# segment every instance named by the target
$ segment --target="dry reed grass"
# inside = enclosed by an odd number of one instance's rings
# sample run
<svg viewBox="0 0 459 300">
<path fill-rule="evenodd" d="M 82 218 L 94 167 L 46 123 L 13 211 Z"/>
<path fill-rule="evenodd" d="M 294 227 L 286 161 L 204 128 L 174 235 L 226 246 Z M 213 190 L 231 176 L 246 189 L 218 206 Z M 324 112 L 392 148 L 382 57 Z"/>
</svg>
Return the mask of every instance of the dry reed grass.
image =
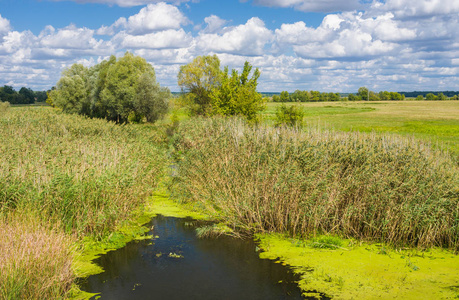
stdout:
<svg viewBox="0 0 459 300">
<path fill-rule="evenodd" d="M 154 129 L 147 126 L 125 125 L 121 126 L 101 120 L 93 120 L 74 115 L 65 115 L 47 107 L 12 108 L 0 116 L 0 299 L 64 299 L 73 279 L 70 267 L 71 259 L 70 246 L 71 242 L 89 235 L 97 238 L 107 236 L 123 221 L 132 217 L 133 211 L 142 206 L 146 196 L 150 194 L 162 176 L 166 159 L 165 152 L 158 144 L 162 139 Z"/>
<path fill-rule="evenodd" d="M 26 218 L 11 215 L 0 220 L 0 299 L 62 299 L 69 290 L 74 278 L 71 268 L 72 256 L 71 246 L 73 241 L 71 237 L 61 232 L 61 230 L 50 224 L 45 225 L 30 215 Z"/>
<path fill-rule="evenodd" d="M 293 235 L 335 234 L 363 239 L 382 241 L 395 245 L 404 245 L 424 247 L 439 246 L 459 248 L 459 171 L 448 155 L 433 150 L 427 145 L 412 139 L 386 135 L 337 132 L 312 128 L 302 131 L 287 128 L 251 127 L 239 120 L 210 119 L 183 122 L 173 141 L 178 159 L 178 175 L 175 179 L 176 195 L 185 201 L 193 201 L 230 223 L 252 231 L 266 231 L 289 232 Z"/>
</svg>

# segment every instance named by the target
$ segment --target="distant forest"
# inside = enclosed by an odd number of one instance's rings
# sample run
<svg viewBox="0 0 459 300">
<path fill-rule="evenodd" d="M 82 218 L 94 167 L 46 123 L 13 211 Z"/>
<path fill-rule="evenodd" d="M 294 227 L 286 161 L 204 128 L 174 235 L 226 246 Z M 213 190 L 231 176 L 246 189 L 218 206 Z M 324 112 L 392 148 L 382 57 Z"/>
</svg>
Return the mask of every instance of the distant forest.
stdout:
<svg viewBox="0 0 459 300">
<path fill-rule="evenodd" d="M 399 92 L 400 94 L 404 94 L 405 96 L 406 97 L 415 98 L 420 95 L 421 95 L 424 97 L 425 97 L 429 94 L 443 94 L 448 97 L 453 97 L 457 95 L 459 95 L 459 91 L 415 91 L 411 92 Z"/>
<path fill-rule="evenodd" d="M 45 102 L 47 99 L 47 91 L 34 91 L 29 88 L 23 87 L 18 91 L 17 91 L 11 86 L 6 85 L 0 88 L 0 101 L 4 102 L 8 102 L 11 104 L 32 104 L 36 102 Z"/>
<path fill-rule="evenodd" d="M 399 94 L 403 94 L 408 98 L 415 98 L 420 95 L 424 97 L 426 97 L 428 93 L 429 94 L 439 94 L 441 93 L 448 97 L 454 97 L 455 95 L 459 95 L 459 91 L 413 91 L 411 92 L 398 92 Z M 261 92 L 261 94 L 265 97 L 271 97 L 275 95 L 276 95 L 280 96 L 281 92 Z M 347 97 L 351 94 L 357 95 L 359 93 L 357 92 L 355 93 L 339 93 L 341 97 Z M 180 93 L 175 93 L 178 94 Z"/>
</svg>

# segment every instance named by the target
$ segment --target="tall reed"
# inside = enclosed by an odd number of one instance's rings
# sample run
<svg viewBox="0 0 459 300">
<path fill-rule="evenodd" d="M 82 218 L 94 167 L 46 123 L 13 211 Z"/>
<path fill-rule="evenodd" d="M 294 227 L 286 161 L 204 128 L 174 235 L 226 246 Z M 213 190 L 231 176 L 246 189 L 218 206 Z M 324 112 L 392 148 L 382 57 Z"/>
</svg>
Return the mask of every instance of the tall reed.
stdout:
<svg viewBox="0 0 459 300">
<path fill-rule="evenodd" d="M 157 146 L 163 139 L 152 126 L 129 125 L 120 126 L 101 120 L 92 120 L 79 116 L 62 114 L 52 108 L 37 107 L 33 108 L 11 108 L 0 116 L 0 299 L 64 299 L 73 279 L 70 264 L 72 260 L 70 249 L 70 243 L 89 235 L 96 237 L 108 236 L 122 221 L 132 217 L 133 211 L 142 206 L 146 196 L 150 194 L 162 176 L 166 158 L 164 147 Z"/>
<path fill-rule="evenodd" d="M 178 171 L 175 183 L 176 196 L 185 201 L 192 201 L 230 223 L 254 231 L 266 231 L 289 232 L 293 235 L 307 236 L 322 233 L 336 234 L 358 238 L 382 241 L 395 245 L 404 245 L 426 247 L 434 245 L 459 248 L 459 170 L 447 154 L 434 151 L 428 145 L 409 138 L 353 132 L 336 132 L 312 128 L 301 131 L 286 128 L 252 127 L 239 120 L 197 119 L 182 123 L 173 141 L 178 159 Z"/>
<path fill-rule="evenodd" d="M 9 109 L 10 105 L 10 103 L 8 102 L 4 102 L 0 101 L 0 113 L 4 113 Z"/>
<path fill-rule="evenodd" d="M 152 191 L 162 173 L 166 153 L 157 146 L 159 136 L 154 130 L 140 126 L 121 126 L 101 120 L 86 119 L 82 116 L 59 114 L 49 108 L 14 108 L 0 118 L 0 135 L 2 139 L 0 146 L 0 212 L 38 210 L 45 219 L 57 219 L 67 232 L 82 235 L 108 233 L 119 222 L 127 218 L 133 209 L 142 204 L 146 195 Z"/>
<path fill-rule="evenodd" d="M 0 219 L 0 299 L 61 299 L 70 288 L 74 278 L 71 268 L 72 256 L 71 245 L 73 241 L 69 235 L 63 233 L 52 224 L 44 224 L 27 214 L 27 218 L 10 215 L 5 218 Z"/>
</svg>

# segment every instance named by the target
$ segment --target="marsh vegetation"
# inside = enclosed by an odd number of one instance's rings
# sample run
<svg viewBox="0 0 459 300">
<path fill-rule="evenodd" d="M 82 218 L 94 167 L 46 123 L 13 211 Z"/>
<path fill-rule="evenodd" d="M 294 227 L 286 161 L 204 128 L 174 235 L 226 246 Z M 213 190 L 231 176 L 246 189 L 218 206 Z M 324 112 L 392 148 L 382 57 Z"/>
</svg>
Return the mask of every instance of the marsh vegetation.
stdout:
<svg viewBox="0 0 459 300">
<path fill-rule="evenodd" d="M 80 240 L 87 235 L 98 239 L 111 234 L 123 221 L 132 218 L 133 212 L 142 205 L 146 196 L 152 192 L 162 174 L 166 159 L 164 149 L 158 147 L 158 134 L 152 128 L 136 126 L 121 126 L 101 120 L 91 120 L 80 116 L 58 113 L 52 108 L 13 108 L 0 116 L 0 134 L 2 141 L 0 148 L 0 215 L 5 233 L 0 236 L 0 247 L 2 251 L 2 271 L 0 275 L 0 293 L 7 299 L 30 299 L 35 294 L 46 295 L 58 291 L 64 295 L 70 286 L 68 280 L 56 280 L 48 284 L 50 277 L 51 260 L 56 262 L 53 268 L 54 276 L 67 277 L 72 259 L 68 241 Z M 13 241 L 22 245 L 13 247 Z M 45 269 L 37 270 L 41 265 Z"/>
<path fill-rule="evenodd" d="M 350 240 L 352 245 L 359 243 L 378 243 L 395 251 L 407 248 L 423 251 L 435 247 L 446 249 L 449 254 L 459 251 L 459 101 L 347 102 L 282 104 L 265 102 L 257 91 L 258 70 L 246 63 L 241 72 L 221 68 L 217 57 L 201 57 L 181 68 L 178 81 L 185 94 L 173 99 L 156 81 L 153 68 L 142 59 L 128 53 L 120 60 L 113 57 L 92 68 L 75 65 L 65 71 L 56 89 L 50 94 L 49 103 L 57 107 L 12 107 L 0 102 L 0 297 L 7 299 L 34 299 L 40 294 L 52 299 L 74 296 L 75 261 L 83 250 L 123 236 L 132 239 L 135 235 L 121 228 L 142 215 L 152 206 L 148 197 L 160 186 L 168 188 L 174 200 L 222 223 L 198 230 L 202 236 L 218 235 L 223 231 L 238 231 L 247 235 L 272 234 L 296 241 L 315 251 L 334 251 L 349 246 L 342 240 Z M 314 273 L 317 278 L 342 288 L 345 281 Z M 167 168 L 174 164 L 173 176 L 167 176 Z M 340 292 L 318 284 L 334 295 Z M 136 228 L 147 222 L 145 218 L 135 224 Z"/>
</svg>

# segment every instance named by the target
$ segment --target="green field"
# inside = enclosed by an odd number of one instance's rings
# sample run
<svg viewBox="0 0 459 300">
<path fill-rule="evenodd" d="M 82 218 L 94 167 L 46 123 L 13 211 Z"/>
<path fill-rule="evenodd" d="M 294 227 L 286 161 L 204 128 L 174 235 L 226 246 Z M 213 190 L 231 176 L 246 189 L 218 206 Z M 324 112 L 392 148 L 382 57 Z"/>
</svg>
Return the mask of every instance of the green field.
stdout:
<svg viewBox="0 0 459 300">
<path fill-rule="evenodd" d="M 362 102 L 355 102 L 300 103 L 305 112 L 305 123 L 311 125 L 332 128 L 345 131 L 378 132 L 386 132 L 412 136 L 429 141 L 451 151 L 455 156 L 459 155 L 459 101 L 398 101 Z M 269 123 L 274 122 L 276 107 L 280 106 L 280 103 L 268 103 L 263 116 Z"/>
</svg>

